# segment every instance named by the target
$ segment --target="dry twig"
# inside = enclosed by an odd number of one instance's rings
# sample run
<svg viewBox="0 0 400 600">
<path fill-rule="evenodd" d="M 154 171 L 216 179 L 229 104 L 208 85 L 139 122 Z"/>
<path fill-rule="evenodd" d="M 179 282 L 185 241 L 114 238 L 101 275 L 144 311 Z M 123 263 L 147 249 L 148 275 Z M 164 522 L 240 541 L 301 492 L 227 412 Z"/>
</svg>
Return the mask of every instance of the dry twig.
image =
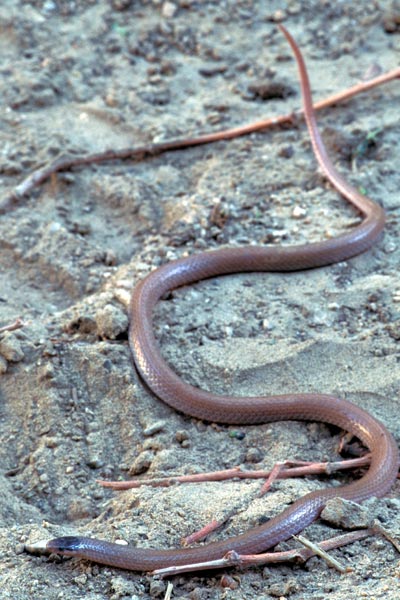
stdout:
<svg viewBox="0 0 400 600">
<path fill-rule="evenodd" d="M 13 331 L 20 328 L 24 327 L 25 324 L 21 318 L 19 316 L 13 323 L 0 327 L 0 333 L 2 333 L 8 331 Z"/>
<path fill-rule="evenodd" d="M 320 545 L 310 541 L 302 535 L 298 535 L 293 538 L 297 540 L 307 548 L 311 550 L 314 554 L 324 559 L 327 563 L 330 566 L 342 573 L 348 572 L 349 568 L 341 565 L 341 563 L 329 555 Z"/>
<path fill-rule="evenodd" d="M 134 148 L 127 148 L 116 150 L 112 149 L 97 153 L 80 156 L 61 156 L 54 161 L 36 170 L 26 178 L 5 198 L 0 203 L 0 213 L 4 212 L 29 194 L 33 189 L 41 184 L 57 172 L 68 170 L 74 167 L 103 162 L 129 159 L 138 161 L 167 152 L 234 138 L 272 127 L 293 122 L 295 118 L 303 116 L 303 109 L 299 109 L 293 113 L 266 119 L 245 125 L 209 134 L 205 134 L 194 138 L 183 138 L 157 143 L 152 143 Z M 396 68 L 368 81 L 361 82 L 347 89 L 333 95 L 314 104 L 314 110 L 320 110 L 387 82 L 400 77 L 400 68 Z"/>
<path fill-rule="evenodd" d="M 279 470 L 274 467 L 271 471 L 259 470 L 243 470 L 239 467 L 219 471 L 151 479 L 138 479 L 126 481 L 115 481 L 97 480 L 97 483 L 104 487 L 111 488 L 115 490 L 125 490 L 144 486 L 159 487 L 168 487 L 177 483 L 193 483 L 215 481 L 220 481 L 234 479 L 269 479 L 275 469 L 275 479 L 282 479 L 294 477 L 302 477 L 307 475 L 330 474 L 337 471 L 367 466 L 370 462 L 370 455 L 351 459 L 333 462 L 323 462 L 317 463 L 302 461 L 287 461 L 279 466 Z M 290 466 L 294 464 L 302 466 Z"/>
</svg>

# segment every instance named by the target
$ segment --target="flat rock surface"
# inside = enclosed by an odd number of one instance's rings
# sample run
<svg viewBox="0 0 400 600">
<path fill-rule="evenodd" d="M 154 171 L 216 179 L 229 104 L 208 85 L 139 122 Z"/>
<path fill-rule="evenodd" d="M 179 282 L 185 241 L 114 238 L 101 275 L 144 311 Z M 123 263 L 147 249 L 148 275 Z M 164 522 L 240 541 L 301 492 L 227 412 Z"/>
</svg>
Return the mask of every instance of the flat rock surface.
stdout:
<svg viewBox="0 0 400 600">
<path fill-rule="evenodd" d="M 283 459 L 336 460 L 340 432 L 321 424 L 296 422 L 234 427 L 205 423 L 177 413 L 150 394 L 134 370 L 127 340 L 127 306 L 133 286 L 153 268 L 177 257 L 224 246 L 254 244 L 290 245 L 312 242 L 348 231 L 360 218 L 326 182 L 317 167 L 304 124 L 299 122 L 229 141 L 175 152 L 137 162 L 113 162 L 81 168 L 54 176 L 0 216 L 0 328 L 21 317 L 25 326 L 0 335 L 0 598 L 63 600 L 77 599 L 164 598 L 165 585 L 144 574 L 125 572 L 80 561 L 43 559 L 22 553 L 24 542 L 71 534 L 90 535 L 147 547 L 178 547 L 183 536 L 235 510 L 224 530 L 209 539 L 236 534 L 262 522 L 305 492 L 353 480 L 357 473 L 277 482 L 268 496 L 258 498 L 259 482 L 232 481 L 115 492 L 99 488 L 95 479 L 168 476 L 235 467 L 267 469 Z M 365 78 L 397 66 L 400 46 L 400 8 L 397 2 L 245 1 L 31 0 L 4 0 L 0 6 L 1 188 L 5 198 L 31 171 L 66 153 L 83 154 L 196 135 L 291 112 L 301 105 L 296 65 L 276 22 L 283 21 L 305 53 L 315 99 L 322 99 Z M 343 175 L 387 209 L 386 232 L 373 249 L 347 262 L 306 272 L 228 275 L 175 291 L 156 306 L 155 329 L 165 357 L 185 380 L 214 392 L 244 395 L 308 391 L 338 394 L 362 406 L 383 421 L 400 441 L 399 401 L 400 377 L 398 345 L 400 337 L 399 231 L 400 86 L 397 80 L 321 112 L 317 117 L 330 154 Z M 399 556 L 389 542 L 377 536 L 332 552 L 351 571 L 343 576 L 315 557 L 302 566 L 287 565 L 231 571 L 237 589 L 222 588 L 220 573 L 174 577 L 172 598 L 193 599 L 332 600 L 400 598 Z M 398 485 L 387 498 L 368 502 L 368 511 L 396 536 L 400 531 Z M 320 520 L 305 532 L 315 542 L 335 535 L 337 530 Z"/>
</svg>

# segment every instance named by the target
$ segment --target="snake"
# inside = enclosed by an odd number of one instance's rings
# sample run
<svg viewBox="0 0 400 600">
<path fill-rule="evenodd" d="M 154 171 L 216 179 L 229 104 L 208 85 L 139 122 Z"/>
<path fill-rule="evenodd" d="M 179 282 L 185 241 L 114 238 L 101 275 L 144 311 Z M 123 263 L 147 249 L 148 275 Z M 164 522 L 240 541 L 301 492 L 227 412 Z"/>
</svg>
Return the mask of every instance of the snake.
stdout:
<svg viewBox="0 0 400 600">
<path fill-rule="evenodd" d="M 135 547 L 84 536 L 64 536 L 27 545 L 28 550 L 76 557 L 115 567 L 136 571 L 150 571 L 171 566 L 191 565 L 220 559 L 231 551 L 241 554 L 258 554 L 297 534 L 317 519 L 329 500 L 338 497 L 359 503 L 372 496 L 381 497 L 389 492 L 397 476 L 399 465 L 398 447 L 392 435 L 383 424 L 362 408 L 342 398 L 322 393 L 299 393 L 253 397 L 218 395 L 195 387 L 182 380 L 164 360 L 153 331 L 153 311 L 158 301 L 171 290 L 210 278 L 228 274 L 248 272 L 284 272 L 304 270 L 330 265 L 348 259 L 366 251 L 374 244 L 384 228 L 385 214 L 383 208 L 348 183 L 336 169 L 328 155 L 317 126 L 312 99 L 309 79 L 303 55 L 293 37 L 283 25 L 278 25 L 294 53 L 298 68 L 305 118 L 314 154 L 325 176 L 339 193 L 361 214 L 361 222 L 344 234 L 309 244 L 290 246 L 253 246 L 224 248 L 203 252 L 174 260 L 155 269 L 134 288 L 129 308 L 129 343 L 137 370 L 147 386 L 160 399 L 181 413 L 210 422 L 245 425 L 287 420 L 317 421 L 337 426 L 358 438 L 369 451 L 371 458 L 369 467 L 361 478 L 341 486 L 314 491 L 298 499 L 273 518 L 236 536 L 199 546 L 174 549 L 159 549 Z"/>
</svg>

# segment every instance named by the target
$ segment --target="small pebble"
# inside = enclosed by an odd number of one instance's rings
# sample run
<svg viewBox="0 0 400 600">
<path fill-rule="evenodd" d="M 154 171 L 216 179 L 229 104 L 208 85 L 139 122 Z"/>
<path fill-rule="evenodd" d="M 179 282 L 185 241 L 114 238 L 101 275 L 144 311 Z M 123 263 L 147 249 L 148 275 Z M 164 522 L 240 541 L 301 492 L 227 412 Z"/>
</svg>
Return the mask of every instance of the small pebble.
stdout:
<svg viewBox="0 0 400 600">
<path fill-rule="evenodd" d="M 270 320 L 266 318 L 262 320 L 262 326 L 263 330 L 268 331 L 270 331 L 275 328 L 274 327 Z"/>
<path fill-rule="evenodd" d="M 108 266 L 113 266 L 117 264 L 117 256 L 114 250 L 110 249 L 106 250 L 104 258 L 104 263 Z"/>
<path fill-rule="evenodd" d="M 147 437 L 151 436 L 163 430 L 165 426 L 165 421 L 163 420 L 158 420 L 148 425 L 143 431 L 143 435 Z"/>
<path fill-rule="evenodd" d="M 131 600 L 139 600 L 139 596 L 135 595 L 136 587 L 134 582 L 126 579 L 126 577 L 116 576 L 111 579 L 111 590 L 115 592 L 115 598 L 125 598 Z"/>
<path fill-rule="evenodd" d="M 94 456 L 90 456 L 86 462 L 89 468 L 94 469 L 98 469 L 103 467 L 104 465 L 104 461 L 97 455 L 92 455 Z"/>
<path fill-rule="evenodd" d="M 387 501 L 388 508 L 396 510 L 400 513 L 400 498 L 389 498 Z"/>
<path fill-rule="evenodd" d="M 294 592 L 299 591 L 299 584 L 294 579 L 290 579 L 277 583 L 271 584 L 268 589 L 269 595 L 281 599 L 286 599 L 290 594 Z M 268 579 L 270 576 L 270 569 L 264 569 L 264 574 Z"/>
<path fill-rule="evenodd" d="M 305 216 L 307 212 L 305 209 L 300 206 L 295 206 L 292 211 L 292 217 L 297 219 L 301 218 Z"/>
<path fill-rule="evenodd" d="M 172 2 L 166 1 L 163 5 L 161 11 L 163 17 L 166 18 L 173 18 L 175 15 L 178 9 L 177 5 Z"/>
<path fill-rule="evenodd" d="M 332 317 L 332 315 L 324 310 L 322 310 L 318 308 L 316 308 L 309 322 L 309 326 L 311 327 L 315 327 L 323 325 L 328 326 L 330 325 Z"/>
<path fill-rule="evenodd" d="M 238 430 L 230 430 L 229 433 L 229 437 L 232 438 L 239 440 L 243 440 L 245 438 L 246 434 L 244 431 Z"/>
<path fill-rule="evenodd" d="M 392 338 L 396 340 L 400 340 L 400 319 L 389 324 L 386 328 L 389 334 Z"/>
<path fill-rule="evenodd" d="M 83 574 L 79 575 L 73 579 L 74 583 L 84 586 L 87 583 L 88 577 L 86 574 Z"/>
<path fill-rule="evenodd" d="M 5 332 L 0 340 L 0 354 L 7 360 L 11 362 L 18 362 L 24 359 L 24 355 L 19 341 L 14 334 L 9 332 Z"/>
<path fill-rule="evenodd" d="M 263 454 L 259 448 L 255 447 L 251 448 L 249 448 L 246 453 L 245 460 L 245 462 L 250 463 L 257 463 L 261 462 L 263 458 Z"/>
<path fill-rule="evenodd" d="M 286 19 L 286 14 L 284 10 L 280 9 L 277 9 L 271 16 L 271 21 L 276 22 L 281 22 Z"/>
<path fill-rule="evenodd" d="M 153 579 L 150 584 L 150 596 L 154 598 L 158 598 L 159 597 L 164 596 L 166 589 L 166 583 L 162 580 L 157 579 Z"/>
<path fill-rule="evenodd" d="M 53 343 L 49 340 L 44 340 L 40 342 L 43 344 L 43 353 L 42 351 L 43 356 L 48 357 L 55 356 L 57 355 L 57 351 L 55 348 Z"/>
<path fill-rule="evenodd" d="M 51 363 L 47 363 L 43 365 L 38 369 L 38 376 L 39 380 L 43 380 L 52 379 L 55 375 L 55 371 L 54 367 Z"/>
<path fill-rule="evenodd" d="M 148 470 L 152 463 L 154 456 L 153 452 L 146 450 L 148 451 L 141 452 L 136 458 L 128 471 L 130 476 L 138 475 Z"/>
<path fill-rule="evenodd" d="M 58 446 L 58 443 L 57 438 L 53 437 L 47 437 L 45 440 L 46 447 L 50 448 L 54 448 Z"/>
<path fill-rule="evenodd" d="M 231 589 L 233 590 L 238 588 L 239 586 L 239 582 L 233 577 L 229 575 L 223 575 L 221 578 L 220 583 L 221 587 Z"/>
<path fill-rule="evenodd" d="M 63 229 L 63 228 L 60 222 L 56 221 L 52 221 L 49 226 L 48 229 L 49 233 L 54 234 L 52 233 L 56 233 Z"/>
<path fill-rule="evenodd" d="M 397 248 L 397 244 L 393 242 L 388 241 L 388 242 L 384 244 L 383 249 L 386 254 L 392 254 Z"/>
<path fill-rule="evenodd" d="M 24 553 L 25 551 L 25 544 L 23 543 L 17 543 L 14 548 L 14 553 L 18 555 Z"/>
<path fill-rule="evenodd" d="M 55 2 L 54 2 L 51 0 L 46 0 L 43 5 L 43 11 L 49 13 L 55 11 L 57 7 Z"/>
<path fill-rule="evenodd" d="M 128 328 L 128 318 L 125 312 L 120 308 L 111 304 L 107 304 L 107 305 L 98 310 L 95 318 L 99 336 L 105 339 L 115 339 Z"/>
<path fill-rule="evenodd" d="M 178 430 L 177 432 L 176 430 L 175 437 L 176 441 L 181 444 L 189 439 L 189 434 L 184 430 Z"/>
<path fill-rule="evenodd" d="M 291 146 L 285 145 L 287 146 L 283 146 L 279 151 L 278 154 L 280 157 L 288 159 L 293 157 L 294 153 L 294 151 L 293 146 Z"/>
</svg>

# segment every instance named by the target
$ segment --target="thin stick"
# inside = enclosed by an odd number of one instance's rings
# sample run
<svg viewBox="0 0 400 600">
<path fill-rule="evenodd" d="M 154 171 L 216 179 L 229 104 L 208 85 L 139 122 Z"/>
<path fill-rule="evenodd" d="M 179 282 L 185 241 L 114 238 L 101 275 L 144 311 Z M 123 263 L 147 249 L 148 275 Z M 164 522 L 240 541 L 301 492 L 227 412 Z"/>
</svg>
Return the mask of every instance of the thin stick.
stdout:
<svg viewBox="0 0 400 600">
<path fill-rule="evenodd" d="M 22 328 L 25 324 L 21 318 L 19 316 L 13 323 L 0 327 L 0 333 L 2 333 L 8 331 L 13 331 L 17 329 Z"/>
<path fill-rule="evenodd" d="M 142 486 L 161 487 L 168 487 L 178 483 L 194 483 L 210 481 L 220 481 L 234 479 L 268 479 L 273 471 L 256 470 L 254 471 L 242 470 L 238 466 L 230 469 L 205 473 L 192 474 L 154 479 L 138 479 L 126 481 L 115 481 L 97 480 L 95 481 L 103 487 L 111 488 L 115 490 L 125 490 L 133 488 L 138 488 Z M 287 468 L 281 468 L 275 477 L 280 479 L 294 477 L 302 477 L 307 475 L 324 474 L 329 474 L 341 470 L 356 468 L 367 466 L 370 462 L 370 454 L 365 456 L 352 459 L 334 462 L 324 462 L 316 463 L 300 461 L 302 466 Z M 288 461 L 289 464 L 293 464 L 293 461 Z"/>
<path fill-rule="evenodd" d="M 200 541 L 204 539 L 213 532 L 224 524 L 225 521 L 220 521 L 213 520 L 207 524 L 199 530 L 198 530 L 187 536 L 181 540 L 181 545 L 185 547 Z"/>
<path fill-rule="evenodd" d="M 400 552 L 400 544 L 399 540 L 394 537 L 391 532 L 384 528 L 378 520 L 374 520 L 372 524 L 372 529 L 375 533 L 379 533 L 380 534 L 392 544 L 397 551 L 399 554 Z"/>
<path fill-rule="evenodd" d="M 269 474 L 260 491 L 260 496 L 265 495 L 270 489 L 275 481 L 280 478 L 281 473 L 288 470 L 284 463 L 277 463 L 272 469 Z"/>
<path fill-rule="evenodd" d="M 314 554 L 324 559 L 330 567 L 331 566 L 343 574 L 349 569 L 341 565 L 341 563 L 329 555 L 320 545 L 313 542 L 301 535 L 293 537 L 301 543 L 307 548 L 313 551 Z"/>
<path fill-rule="evenodd" d="M 164 600 L 171 600 L 172 593 L 173 589 L 173 584 L 170 582 L 168 582 L 167 589 L 165 595 Z"/>
<path fill-rule="evenodd" d="M 21 199 L 26 196 L 36 187 L 45 181 L 56 172 L 68 170 L 74 167 L 103 162 L 117 160 L 133 159 L 137 161 L 169 151 L 173 151 L 223 140 L 231 139 L 275 126 L 293 122 L 295 117 L 303 117 L 303 109 L 299 109 L 295 112 L 254 122 L 249 124 L 191 138 L 183 138 L 152 144 L 145 145 L 134 148 L 127 148 L 116 150 L 107 150 L 103 152 L 81 156 L 70 156 L 60 157 L 54 161 L 36 170 L 20 183 L 0 204 L 0 213 L 5 211 Z M 314 103 L 314 109 L 319 110 L 348 99 L 353 96 L 366 91 L 400 77 L 400 66 L 368 81 L 360 82 L 355 85 L 318 102 Z"/>
</svg>

